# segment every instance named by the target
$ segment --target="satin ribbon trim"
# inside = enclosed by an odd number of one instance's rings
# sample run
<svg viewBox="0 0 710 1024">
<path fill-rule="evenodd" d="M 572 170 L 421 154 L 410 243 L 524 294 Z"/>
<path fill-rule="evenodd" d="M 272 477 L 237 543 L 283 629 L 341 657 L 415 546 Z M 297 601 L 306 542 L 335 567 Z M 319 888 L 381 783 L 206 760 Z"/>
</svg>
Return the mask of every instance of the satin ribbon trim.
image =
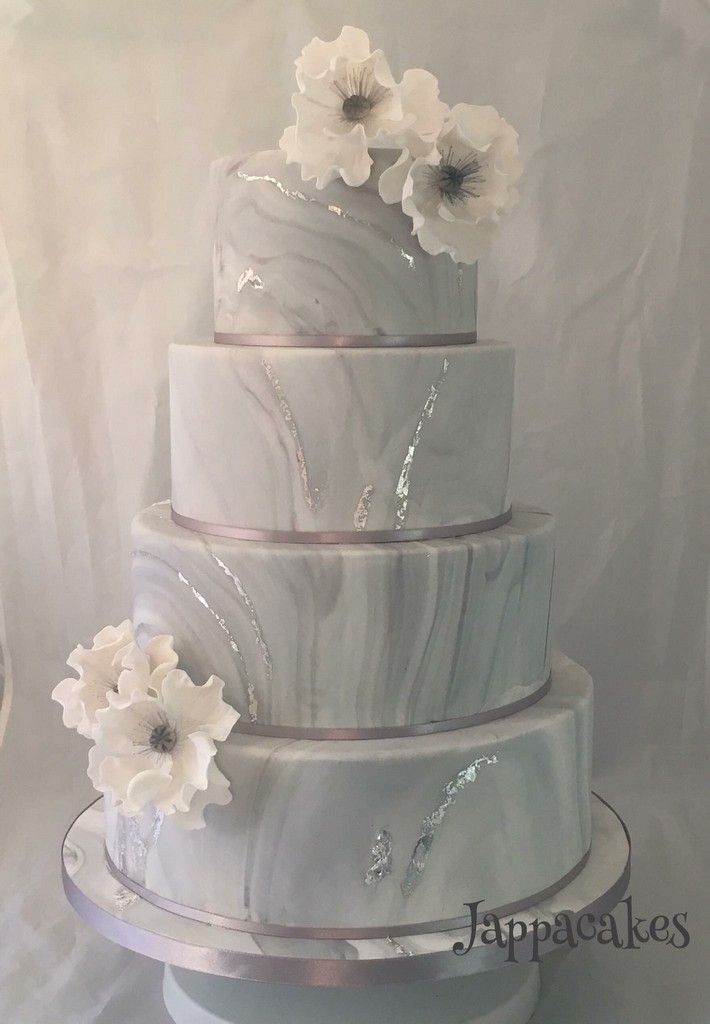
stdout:
<svg viewBox="0 0 710 1024">
<path fill-rule="evenodd" d="M 318 727 L 275 725 L 239 721 L 233 728 L 232 733 L 301 740 L 316 740 L 351 741 L 414 737 L 458 730 L 492 722 L 508 717 L 537 703 L 549 692 L 551 685 L 551 674 L 537 690 L 514 702 L 500 707 L 457 718 L 405 726 L 361 727 Z"/>
<path fill-rule="evenodd" d="M 512 508 L 492 518 L 457 525 L 394 530 L 336 531 L 297 531 L 254 529 L 222 524 L 217 524 L 182 515 L 171 507 L 171 517 L 176 524 L 193 532 L 239 540 L 285 543 L 340 544 L 403 542 L 453 538 L 490 531 L 508 523 L 512 517 Z"/>
<path fill-rule="evenodd" d="M 470 915 L 415 924 L 408 924 L 370 928 L 324 928 L 275 925 L 238 919 L 187 906 L 160 895 L 134 881 L 117 867 L 104 846 L 104 853 L 108 869 L 120 884 L 156 907 L 185 918 L 218 927 L 255 935 L 297 939 L 330 940 L 350 940 L 388 938 L 419 935 L 465 928 L 471 924 Z M 519 913 L 553 896 L 576 878 L 585 867 L 591 852 L 591 846 L 577 864 L 558 881 L 533 895 L 484 913 L 495 913 L 499 918 Z"/>
<path fill-rule="evenodd" d="M 342 348 L 400 348 L 453 346 L 475 344 L 477 340 L 476 331 L 446 334 L 396 335 L 291 335 L 269 334 L 247 334 L 220 332 L 214 332 L 214 341 L 218 344 L 246 347 Z"/>
</svg>

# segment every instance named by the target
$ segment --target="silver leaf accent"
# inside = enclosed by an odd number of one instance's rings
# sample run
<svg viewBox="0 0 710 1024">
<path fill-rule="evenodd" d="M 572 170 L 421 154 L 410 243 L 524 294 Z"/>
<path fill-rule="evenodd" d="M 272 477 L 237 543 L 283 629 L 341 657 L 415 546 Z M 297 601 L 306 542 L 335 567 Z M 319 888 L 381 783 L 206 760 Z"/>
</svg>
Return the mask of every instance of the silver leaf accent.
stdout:
<svg viewBox="0 0 710 1024">
<path fill-rule="evenodd" d="M 372 499 L 374 492 L 374 486 L 368 483 L 364 488 L 361 496 L 358 502 L 353 518 L 353 522 L 356 530 L 360 531 L 365 529 L 369 515 Z"/>
<path fill-rule="evenodd" d="M 380 830 L 377 835 L 371 851 L 371 863 L 364 876 L 365 885 L 370 886 L 378 883 L 391 873 L 393 864 L 392 851 L 392 835 L 386 830 Z"/>
<path fill-rule="evenodd" d="M 304 498 L 309 509 L 313 511 L 318 507 L 318 491 L 311 489 L 307 464 L 303 447 L 296 423 L 279 379 L 275 374 L 271 365 L 267 360 L 263 358 L 262 366 L 276 396 L 282 417 L 294 444 L 296 459 L 301 480 Z"/>
<path fill-rule="evenodd" d="M 425 422 L 431 418 L 435 404 L 447 375 L 449 367 L 449 360 L 444 357 L 441 372 L 436 380 L 429 388 L 429 392 L 407 451 L 395 492 L 395 529 L 401 529 L 405 526 L 407 517 L 411 474 L 415 456 L 420 442 Z"/>
<path fill-rule="evenodd" d="M 413 892 L 419 882 L 428 860 L 437 831 L 462 790 L 477 778 L 481 768 L 498 763 L 497 755 L 480 757 L 463 769 L 451 780 L 447 783 L 443 790 L 444 799 L 432 813 L 426 817 L 422 823 L 419 837 L 414 847 L 401 887 L 402 894 L 407 897 Z"/>
</svg>

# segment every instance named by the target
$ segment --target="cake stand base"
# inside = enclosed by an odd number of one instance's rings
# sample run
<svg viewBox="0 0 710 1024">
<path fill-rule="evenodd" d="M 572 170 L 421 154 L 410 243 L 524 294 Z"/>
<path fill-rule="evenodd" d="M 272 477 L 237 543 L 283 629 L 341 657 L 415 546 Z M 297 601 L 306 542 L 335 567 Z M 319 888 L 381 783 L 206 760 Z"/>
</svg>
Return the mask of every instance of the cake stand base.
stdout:
<svg viewBox="0 0 710 1024">
<path fill-rule="evenodd" d="M 175 1024 L 301 1024 L 458 1024 L 525 1024 L 533 1014 L 539 996 L 539 967 L 534 964 L 499 969 L 467 977 L 350 989 L 320 988 L 236 980 L 211 976 L 166 965 L 163 990 L 166 1007 Z"/>
</svg>

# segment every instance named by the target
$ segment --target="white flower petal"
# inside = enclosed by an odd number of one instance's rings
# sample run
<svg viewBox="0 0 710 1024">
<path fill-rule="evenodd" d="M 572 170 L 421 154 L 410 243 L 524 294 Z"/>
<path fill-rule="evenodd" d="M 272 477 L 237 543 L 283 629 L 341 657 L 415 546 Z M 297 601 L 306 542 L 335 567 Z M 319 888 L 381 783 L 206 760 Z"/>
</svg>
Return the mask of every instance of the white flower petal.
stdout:
<svg viewBox="0 0 710 1024">
<path fill-rule="evenodd" d="M 52 691 L 51 698 L 62 706 L 63 710 L 62 719 L 65 727 L 75 729 L 81 732 L 85 719 L 84 707 L 80 699 L 80 692 L 83 685 L 82 680 L 75 677 L 68 677 L 58 683 Z"/>
<path fill-rule="evenodd" d="M 344 26 L 338 38 L 333 41 L 324 41 L 316 37 L 304 47 L 300 56 L 296 61 L 296 76 L 300 89 L 306 79 L 319 77 L 332 68 L 330 64 L 342 55 L 355 62 L 365 60 L 371 51 L 369 36 L 363 30 L 350 26 Z"/>
<path fill-rule="evenodd" d="M 206 789 L 195 793 L 190 802 L 189 809 L 185 812 L 177 812 L 173 819 L 176 824 L 185 829 L 192 830 L 204 828 L 206 824 L 204 814 L 206 807 L 211 804 L 222 806 L 229 804 L 232 799 L 229 781 L 218 768 L 213 760 L 208 771 L 208 785 Z"/>
<path fill-rule="evenodd" d="M 412 157 L 424 156 L 431 152 L 441 134 L 450 112 L 448 106 L 440 100 L 438 80 L 430 73 L 422 69 L 409 69 L 404 74 L 397 90 L 400 98 L 401 112 L 401 120 L 390 132 L 381 134 L 373 143 L 378 146 L 407 149 Z"/>
<path fill-rule="evenodd" d="M 138 813 L 151 803 L 160 809 L 163 796 L 170 788 L 172 781 L 170 773 L 164 769 L 151 767 L 136 774 L 128 781 L 122 806 L 123 812 L 130 815 Z"/>
<path fill-rule="evenodd" d="M 107 753 L 122 754 L 135 750 L 141 750 L 148 747 L 152 730 L 165 722 L 165 715 L 161 703 L 155 698 L 145 694 L 139 699 L 108 707 L 98 712 L 96 718 L 95 734 L 96 741 Z"/>
<path fill-rule="evenodd" d="M 208 784 L 208 772 L 210 764 L 216 752 L 216 748 L 213 740 L 201 733 L 193 733 L 178 745 L 172 754 L 171 774 L 176 778 L 183 778 L 188 779 L 195 790 L 204 790 Z"/>
<path fill-rule="evenodd" d="M 403 149 L 397 161 L 388 168 L 381 172 L 378 184 L 379 193 L 384 202 L 390 204 L 401 203 L 404 185 L 413 161 L 408 149 Z"/>
<path fill-rule="evenodd" d="M 199 732 L 214 739 L 222 740 L 226 739 L 235 723 L 240 717 L 238 712 L 221 699 L 225 683 L 216 676 L 211 676 L 206 683 L 198 686 L 181 670 L 174 670 L 165 677 L 162 690 L 162 700 L 169 717 L 175 722 L 180 732 L 186 735 Z"/>
</svg>

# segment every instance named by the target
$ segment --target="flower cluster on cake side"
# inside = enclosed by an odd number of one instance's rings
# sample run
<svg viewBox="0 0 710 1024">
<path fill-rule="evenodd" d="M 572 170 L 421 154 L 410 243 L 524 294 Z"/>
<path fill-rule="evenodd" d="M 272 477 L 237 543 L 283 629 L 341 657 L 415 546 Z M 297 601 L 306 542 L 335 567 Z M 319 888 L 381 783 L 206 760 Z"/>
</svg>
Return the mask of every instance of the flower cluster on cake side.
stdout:
<svg viewBox="0 0 710 1024">
<path fill-rule="evenodd" d="M 344 26 L 338 38 L 328 43 L 317 37 L 307 44 L 295 62 L 298 91 L 291 97 L 297 121 L 285 130 L 279 143 L 289 162 L 300 164 L 303 181 L 314 180 L 320 190 L 338 178 L 355 188 L 369 180 L 372 163 L 371 148 L 399 149 L 398 159 L 380 176 L 379 193 L 385 203 L 400 203 L 422 248 L 430 254 L 448 253 L 457 263 L 474 264 L 485 249 L 501 215 L 511 209 L 519 199 L 515 184 L 522 172 L 517 133 L 492 106 L 460 103 L 450 107 L 440 99 L 438 81 L 427 69 L 408 69 L 397 83 L 382 50 L 372 50 L 368 35 L 358 28 Z"/>
<path fill-rule="evenodd" d="M 186 829 L 204 828 L 204 808 L 209 804 L 225 805 L 232 800 L 229 782 L 215 764 L 216 742 L 225 740 L 241 715 L 222 699 L 224 682 L 215 675 L 199 686 L 180 668 L 171 635 L 155 635 L 142 650 L 137 643 L 129 620 L 104 628 L 95 636 L 90 650 L 78 645 L 66 661 L 77 674 L 61 681 L 54 689 L 51 697 L 63 707 L 63 723 L 94 743 L 89 752 L 88 774 L 96 790 L 108 796 L 123 816 L 134 817 L 150 805 Z"/>
</svg>

